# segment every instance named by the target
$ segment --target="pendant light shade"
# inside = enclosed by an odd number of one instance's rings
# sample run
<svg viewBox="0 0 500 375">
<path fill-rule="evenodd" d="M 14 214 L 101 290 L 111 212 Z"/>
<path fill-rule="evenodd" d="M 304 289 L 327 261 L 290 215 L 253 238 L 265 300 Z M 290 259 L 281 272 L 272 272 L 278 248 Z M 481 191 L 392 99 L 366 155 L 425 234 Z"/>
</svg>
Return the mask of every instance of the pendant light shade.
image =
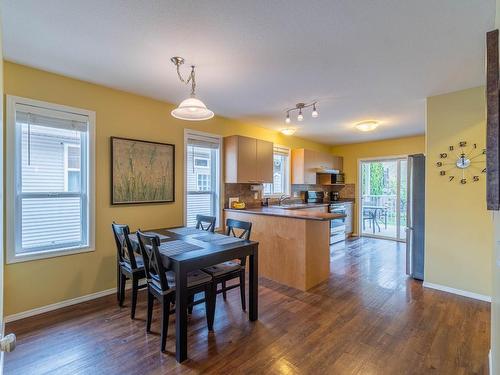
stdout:
<svg viewBox="0 0 500 375">
<path fill-rule="evenodd" d="M 183 78 L 180 72 L 180 67 L 184 62 L 184 58 L 176 56 L 171 58 L 172 63 L 176 66 L 176 68 L 179 80 L 186 85 L 191 84 L 191 94 L 190 98 L 183 100 L 177 108 L 171 111 L 171 115 L 177 119 L 191 121 L 201 121 L 211 119 L 215 113 L 208 109 L 203 102 L 195 97 L 196 80 L 195 75 L 195 66 L 191 65 L 191 71 L 187 79 Z"/>
<path fill-rule="evenodd" d="M 214 116 L 214 112 L 208 109 L 204 103 L 200 100 L 194 97 L 190 97 L 190 98 L 183 100 L 176 109 L 172 110 L 171 113 L 172 116 L 178 119 L 190 121 L 201 121 L 210 119 Z"/>
</svg>

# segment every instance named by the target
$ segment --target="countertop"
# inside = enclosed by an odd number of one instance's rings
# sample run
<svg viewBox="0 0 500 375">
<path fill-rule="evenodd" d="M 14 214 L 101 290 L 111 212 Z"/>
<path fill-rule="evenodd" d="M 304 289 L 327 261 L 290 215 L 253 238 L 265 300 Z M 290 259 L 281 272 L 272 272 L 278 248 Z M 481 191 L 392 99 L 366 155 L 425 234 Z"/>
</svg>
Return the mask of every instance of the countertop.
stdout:
<svg viewBox="0 0 500 375">
<path fill-rule="evenodd" d="M 327 206 L 329 204 L 312 204 L 308 205 L 304 205 L 299 208 L 287 209 L 274 206 L 268 207 L 251 208 L 241 209 L 232 209 L 226 208 L 225 211 L 237 212 L 251 214 L 285 217 L 297 219 L 309 220 L 324 221 L 328 221 L 333 219 L 345 217 L 347 215 L 329 213 L 325 212 L 315 212 L 304 210 L 306 208 L 311 208 L 323 206 Z"/>
</svg>

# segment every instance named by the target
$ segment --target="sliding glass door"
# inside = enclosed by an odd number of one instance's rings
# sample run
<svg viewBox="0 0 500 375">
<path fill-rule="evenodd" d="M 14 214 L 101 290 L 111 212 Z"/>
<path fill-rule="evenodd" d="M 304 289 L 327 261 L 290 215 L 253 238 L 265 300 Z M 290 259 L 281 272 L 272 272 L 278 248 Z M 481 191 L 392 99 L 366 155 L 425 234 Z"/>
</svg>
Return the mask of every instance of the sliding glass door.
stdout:
<svg viewBox="0 0 500 375">
<path fill-rule="evenodd" d="M 400 241 L 405 241 L 407 196 L 406 192 L 407 186 L 407 158 L 395 158 L 393 159 L 367 160 L 361 161 L 360 170 L 361 196 L 360 203 L 360 220 L 359 227 L 362 235 L 392 239 Z"/>
</svg>

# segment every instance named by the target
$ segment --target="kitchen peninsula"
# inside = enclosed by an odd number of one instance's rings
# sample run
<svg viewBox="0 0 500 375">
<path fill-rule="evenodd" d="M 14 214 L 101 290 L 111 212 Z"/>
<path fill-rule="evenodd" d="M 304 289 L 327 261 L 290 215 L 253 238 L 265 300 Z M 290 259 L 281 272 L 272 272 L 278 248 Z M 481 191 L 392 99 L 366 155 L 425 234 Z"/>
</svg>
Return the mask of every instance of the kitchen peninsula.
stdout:
<svg viewBox="0 0 500 375">
<path fill-rule="evenodd" d="M 291 287 L 304 291 L 328 279 L 330 271 L 330 220 L 346 216 L 342 215 L 329 213 L 327 204 L 307 205 L 273 206 L 240 210 L 232 209 L 225 209 L 225 217 L 228 218 L 252 222 L 252 239 L 259 242 L 259 274 L 265 277 Z"/>
</svg>

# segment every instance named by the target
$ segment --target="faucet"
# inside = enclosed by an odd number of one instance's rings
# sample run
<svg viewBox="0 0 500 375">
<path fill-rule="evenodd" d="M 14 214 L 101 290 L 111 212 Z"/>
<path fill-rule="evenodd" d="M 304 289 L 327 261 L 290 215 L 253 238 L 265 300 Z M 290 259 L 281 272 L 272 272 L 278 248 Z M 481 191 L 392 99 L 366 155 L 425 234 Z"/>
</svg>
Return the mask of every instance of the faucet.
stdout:
<svg viewBox="0 0 500 375">
<path fill-rule="evenodd" d="M 284 201 L 291 198 L 289 195 L 284 194 L 280 196 L 279 201 L 279 205 L 281 206 Z"/>
</svg>

